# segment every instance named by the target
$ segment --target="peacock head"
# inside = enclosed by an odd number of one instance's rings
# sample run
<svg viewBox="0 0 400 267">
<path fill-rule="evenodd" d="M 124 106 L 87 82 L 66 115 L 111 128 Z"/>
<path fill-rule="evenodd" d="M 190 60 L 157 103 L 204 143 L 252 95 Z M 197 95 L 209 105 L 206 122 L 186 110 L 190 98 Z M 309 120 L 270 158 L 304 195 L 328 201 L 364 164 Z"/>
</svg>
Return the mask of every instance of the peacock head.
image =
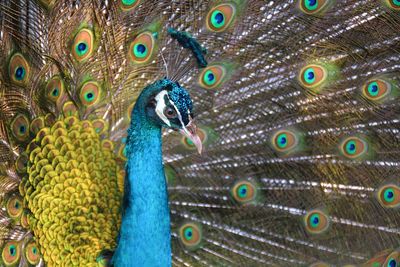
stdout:
<svg viewBox="0 0 400 267">
<path fill-rule="evenodd" d="M 147 115 L 163 127 L 177 130 L 191 140 L 200 154 L 202 150 L 202 143 L 200 138 L 197 133 L 197 129 L 193 119 L 193 105 L 189 94 L 186 89 L 180 86 L 178 82 L 174 82 L 166 78 L 157 82 L 152 85 L 161 88 L 150 98 L 149 103 L 146 108 Z"/>
</svg>

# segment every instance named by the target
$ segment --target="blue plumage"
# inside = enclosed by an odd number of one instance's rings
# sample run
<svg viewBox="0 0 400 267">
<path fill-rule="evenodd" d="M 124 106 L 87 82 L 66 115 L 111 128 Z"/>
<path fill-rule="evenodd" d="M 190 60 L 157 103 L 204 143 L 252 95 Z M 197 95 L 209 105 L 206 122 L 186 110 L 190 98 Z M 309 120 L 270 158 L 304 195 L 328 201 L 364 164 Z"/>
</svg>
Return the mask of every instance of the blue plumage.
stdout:
<svg viewBox="0 0 400 267">
<path fill-rule="evenodd" d="M 167 188 L 162 160 L 162 150 L 161 127 L 165 125 L 154 111 L 154 98 L 163 91 L 168 95 L 166 100 L 162 98 L 157 101 L 165 101 L 172 100 L 180 113 L 184 111 L 186 115 L 192 108 L 192 102 L 188 93 L 178 84 L 164 78 L 145 88 L 139 97 L 132 111 L 132 121 L 128 131 L 127 150 L 127 160 L 125 186 L 122 223 L 117 248 L 112 259 L 114 266 L 171 266 L 171 247 L 170 218 L 168 202 Z M 179 126 L 173 124 L 174 128 Z"/>
<path fill-rule="evenodd" d="M 181 45 L 185 48 L 190 49 L 192 52 L 197 61 L 198 65 L 202 68 L 207 67 L 207 62 L 204 56 L 206 53 L 207 55 L 207 50 L 199 44 L 200 43 L 187 32 L 183 31 L 178 31 L 172 28 L 169 28 L 168 31 L 172 38 L 176 39 L 179 43 Z"/>
</svg>

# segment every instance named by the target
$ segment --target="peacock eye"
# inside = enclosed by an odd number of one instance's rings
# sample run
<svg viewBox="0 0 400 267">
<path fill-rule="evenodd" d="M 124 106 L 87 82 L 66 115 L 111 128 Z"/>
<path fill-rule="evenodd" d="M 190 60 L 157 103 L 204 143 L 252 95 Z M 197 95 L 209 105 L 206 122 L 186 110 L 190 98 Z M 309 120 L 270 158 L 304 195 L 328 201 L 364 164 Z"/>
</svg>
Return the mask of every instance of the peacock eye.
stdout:
<svg viewBox="0 0 400 267">
<path fill-rule="evenodd" d="M 11 124 L 12 135 L 19 141 L 26 141 L 29 137 L 29 120 L 27 116 L 23 114 L 17 114 L 14 118 Z"/>
<path fill-rule="evenodd" d="M 128 11 L 132 9 L 137 6 L 140 2 L 140 0 L 121 0 L 120 5 L 121 9 L 124 11 Z"/>
<path fill-rule="evenodd" d="M 400 254 L 398 250 L 395 250 L 395 251 L 388 255 L 383 265 L 380 266 L 394 267 L 398 267 L 400 262 Z"/>
<path fill-rule="evenodd" d="M 375 79 L 377 80 L 372 80 L 365 84 L 362 91 L 363 96 L 369 100 L 374 101 L 380 100 L 386 97 L 391 91 L 391 87 L 390 83 L 380 79 Z"/>
<path fill-rule="evenodd" d="M 200 139 L 203 144 L 207 141 L 208 135 L 207 137 L 207 132 L 200 128 L 197 128 L 197 133 Z M 183 137 L 182 142 L 186 148 L 191 149 L 195 149 L 196 147 L 194 143 L 187 137 Z"/>
<path fill-rule="evenodd" d="M 211 9 L 207 15 L 206 25 L 208 29 L 208 30 L 216 32 L 222 32 L 229 28 L 235 20 L 237 11 L 235 5 L 234 5 L 230 3 L 226 3 L 218 5 Z"/>
<path fill-rule="evenodd" d="M 391 258 L 387 260 L 389 261 L 388 262 L 387 266 L 392 267 L 397 267 L 397 263 L 395 259 Z"/>
<path fill-rule="evenodd" d="M 93 106 L 99 102 L 101 95 L 101 88 L 98 83 L 91 81 L 90 81 L 83 84 L 80 90 L 80 94 L 79 95 L 81 103 L 87 107 Z"/>
<path fill-rule="evenodd" d="M 172 107 L 168 106 L 170 107 L 166 107 L 164 110 L 164 114 L 166 117 L 172 119 L 170 118 L 174 118 L 178 115 L 177 114 L 176 110 Z"/>
<path fill-rule="evenodd" d="M 188 248 L 190 249 L 194 249 L 198 247 L 198 246 L 201 242 L 202 238 L 202 233 L 201 229 L 197 224 L 193 223 L 187 223 L 180 227 L 179 233 L 181 242 Z"/>
<path fill-rule="evenodd" d="M 400 0 L 386 0 L 388 6 L 393 9 L 396 10 L 400 10 Z"/>
<path fill-rule="evenodd" d="M 138 35 L 131 43 L 129 47 L 129 56 L 133 63 L 138 64 L 142 64 L 149 63 L 153 55 L 154 50 L 155 46 L 155 39 L 153 35 L 149 30 Z"/>
<path fill-rule="evenodd" d="M 398 186 L 394 185 L 388 185 L 381 187 L 378 191 L 378 199 L 381 204 L 385 207 L 390 208 L 398 207 L 400 203 L 400 189 Z"/>
<path fill-rule="evenodd" d="M 299 142 L 297 137 L 295 133 L 288 130 L 282 130 L 277 132 L 276 132 L 272 138 L 272 144 L 275 150 L 276 150 L 280 152 L 288 152 L 297 146 Z"/>
<path fill-rule="evenodd" d="M 28 160 L 28 156 L 24 153 L 22 153 L 17 159 L 15 164 L 17 172 L 20 173 L 25 173 L 26 171 Z"/>
<path fill-rule="evenodd" d="M 4 246 L 2 252 L 2 259 L 6 266 L 14 266 L 15 263 L 17 267 L 20 258 L 20 247 L 17 241 L 8 241 Z"/>
<path fill-rule="evenodd" d="M 251 182 L 247 181 L 239 181 L 239 182 L 235 184 L 231 190 L 231 193 L 233 197 L 237 202 L 241 204 L 245 204 L 251 202 L 256 199 L 257 193 L 257 189 L 256 185 Z"/>
<path fill-rule="evenodd" d="M 56 75 L 49 81 L 46 87 L 46 93 L 49 100 L 55 103 L 63 94 L 64 92 L 64 83 L 62 79 L 57 75 Z"/>
<path fill-rule="evenodd" d="M 351 159 L 355 159 L 360 157 L 364 155 L 368 152 L 368 143 L 364 140 L 361 139 L 357 137 L 349 137 L 342 142 L 340 146 L 340 150 L 343 156 L 344 156 Z"/>
<path fill-rule="evenodd" d="M 19 217 L 22 213 L 23 209 L 22 202 L 21 198 L 17 196 L 13 196 L 9 198 L 7 202 L 6 209 L 8 214 L 11 218 L 15 218 Z"/>
<path fill-rule="evenodd" d="M 79 62 L 80 62 L 87 59 L 93 54 L 94 50 L 93 45 L 94 47 L 94 35 L 92 31 L 88 29 L 81 29 L 76 35 L 73 42 L 72 53 L 75 59 Z"/>
<path fill-rule="evenodd" d="M 327 71 L 323 66 L 315 64 L 310 64 L 306 66 L 300 71 L 299 80 L 301 84 L 301 85 L 307 89 L 313 89 L 323 84 L 325 81 L 327 77 Z"/>
<path fill-rule="evenodd" d="M 65 117 L 72 116 L 77 114 L 77 109 L 75 105 L 72 101 L 68 101 L 65 103 L 64 104 L 62 108 L 63 113 Z"/>
<path fill-rule="evenodd" d="M 26 244 L 24 249 L 25 251 L 25 257 L 27 260 L 31 265 L 37 265 L 40 261 L 40 253 L 38 248 L 35 242 L 32 239 L 27 245 Z"/>
<path fill-rule="evenodd" d="M 300 0 L 300 7 L 301 11 L 307 14 L 315 14 L 321 11 L 325 8 L 329 1 L 325 0 Z"/>
<path fill-rule="evenodd" d="M 12 82 L 18 85 L 25 85 L 27 82 L 29 78 L 30 71 L 30 67 L 28 62 L 22 54 L 16 53 L 11 58 L 9 64 L 9 74 Z"/>
<path fill-rule="evenodd" d="M 316 234 L 324 232 L 329 226 L 329 219 L 327 215 L 321 211 L 319 210 L 314 210 L 310 211 L 305 215 L 304 220 L 306 227 L 307 231 L 311 233 Z"/>
<path fill-rule="evenodd" d="M 199 78 L 199 85 L 206 89 L 213 89 L 219 86 L 224 80 L 226 73 L 226 68 L 221 65 L 214 65 L 206 68 L 202 71 Z"/>
</svg>

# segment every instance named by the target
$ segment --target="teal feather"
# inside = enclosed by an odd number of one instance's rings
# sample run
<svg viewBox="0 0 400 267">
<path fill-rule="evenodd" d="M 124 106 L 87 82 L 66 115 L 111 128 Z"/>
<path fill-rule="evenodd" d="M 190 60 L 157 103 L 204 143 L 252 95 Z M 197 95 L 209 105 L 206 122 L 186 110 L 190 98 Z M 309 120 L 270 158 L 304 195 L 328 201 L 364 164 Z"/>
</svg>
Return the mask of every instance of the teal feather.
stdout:
<svg viewBox="0 0 400 267">
<path fill-rule="evenodd" d="M 151 97 L 159 93 L 167 87 L 174 84 L 166 79 L 157 82 L 145 88 L 137 100 L 132 112 L 132 122 L 128 131 L 127 150 L 127 160 L 122 222 L 116 250 L 112 261 L 115 266 L 130 266 L 133 262 L 139 266 L 171 266 L 170 221 L 168 202 L 167 187 L 162 160 L 161 124 L 156 122 L 146 113 L 148 103 Z"/>
</svg>

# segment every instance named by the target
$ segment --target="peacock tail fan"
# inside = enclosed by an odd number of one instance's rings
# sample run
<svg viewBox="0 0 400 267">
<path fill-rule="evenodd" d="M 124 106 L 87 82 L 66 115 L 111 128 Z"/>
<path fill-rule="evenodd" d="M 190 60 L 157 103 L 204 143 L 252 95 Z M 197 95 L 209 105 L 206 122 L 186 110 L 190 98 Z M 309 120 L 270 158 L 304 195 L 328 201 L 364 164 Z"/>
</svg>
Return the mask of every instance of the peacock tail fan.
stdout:
<svg viewBox="0 0 400 267">
<path fill-rule="evenodd" d="M 117 244 L 124 186 L 127 130 L 135 101 L 144 87 L 164 77 L 171 79 L 189 90 L 194 104 L 199 137 L 206 151 L 198 155 L 193 142 L 167 129 L 163 133 L 165 175 L 168 185 L 172 235 L 172 261 L 174 266 L 393 266 L 399 265 L 400 147 L 399 95 L 400 77 L 399 54 L 400 2 L 396 0 L 363 1 L 341 0 L 270 0 L 133 1 L 123 0 L 103 1 L 10 0 L 0 3 L 0 232 L 1 266 L 107 266 Z M 171 29 L 182 34 L 183 43 L 171 35 Z"/>
</svg>

